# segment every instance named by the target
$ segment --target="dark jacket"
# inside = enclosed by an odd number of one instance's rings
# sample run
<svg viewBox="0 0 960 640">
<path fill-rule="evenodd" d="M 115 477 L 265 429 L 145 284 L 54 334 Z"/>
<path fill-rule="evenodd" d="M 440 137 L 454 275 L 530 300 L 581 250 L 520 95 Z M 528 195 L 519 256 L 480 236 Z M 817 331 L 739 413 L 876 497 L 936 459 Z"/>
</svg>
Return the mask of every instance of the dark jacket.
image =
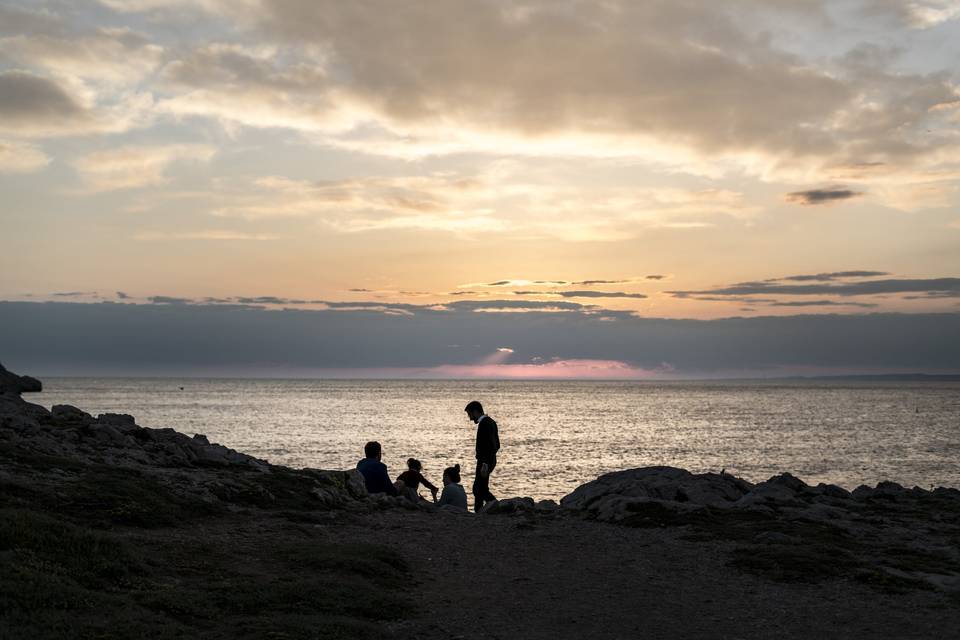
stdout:
<svg viewBox="0 0 960 640">
<path fill-rule="evenodd" d="M 476 452 L 476 459 L 481 463 L 496 464 L 496 455 L 500 447 L 497 424 L 493 419 L 488 416 L 484 416 L 477 425 Z"/>
<path fill-rule="evenodd" d="M 398 495 L 397 490 L 393 483 L 390 479 L 386 465 L 375 458 L 364 458 L 357 463 L 357 470 L 363 475 L 367 490 L 370 494 L 377 493 L 385 493 L 392 496 Z"/>
</svg>

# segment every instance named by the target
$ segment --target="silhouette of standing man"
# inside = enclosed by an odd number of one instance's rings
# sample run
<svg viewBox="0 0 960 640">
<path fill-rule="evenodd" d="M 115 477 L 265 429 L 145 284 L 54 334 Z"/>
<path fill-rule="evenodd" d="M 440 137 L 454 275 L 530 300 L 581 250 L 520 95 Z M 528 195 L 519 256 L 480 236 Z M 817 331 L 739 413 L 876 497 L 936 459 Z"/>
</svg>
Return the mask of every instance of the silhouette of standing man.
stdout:
<svg viewBox="0 0 960 640">
<path fill-rule="evenodd" d="M 500 447 L 497 424 L 493 419 L 486 415 L 480 402 L 472 400 L 465 408 L 468 417 L 477 424 L 476 449 L 477 468 L 472 491 L 475 499 L 475 511 L 480 512 L 485 503 L 497 501 L 489 489 L 489 479 L 491 474 L 496 466 L 496 455 Z"/>
</svg>

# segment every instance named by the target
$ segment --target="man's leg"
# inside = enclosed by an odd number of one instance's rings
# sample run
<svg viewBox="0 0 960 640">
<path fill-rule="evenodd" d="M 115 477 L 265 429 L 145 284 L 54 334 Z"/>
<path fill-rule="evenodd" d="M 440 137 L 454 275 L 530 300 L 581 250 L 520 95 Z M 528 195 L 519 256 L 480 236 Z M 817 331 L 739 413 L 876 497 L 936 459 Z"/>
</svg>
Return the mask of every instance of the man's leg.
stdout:
<svg viewBox="0 0 960 640">
<path fill-rule="evenodd" d="M 485 502 L 490 502 L 497 501 L 495 497 L 492 493 L 489 488 L 490 477 L 492 474 L 496 466 L 496 463 L 492 463 L 488 465 L 488 471 L 484 479 L 485 480 L 484 485 L 485 492 L 484 499 Z"/>
<path fill-rule="evenodd" d="M 481 473 L 481 463 L 477 463 L 475 478 L 472 489 L 475 501 L 475 511 L 479 513 L 483 506 L 484 502 L 489 500 L 488 496 L 490 495 L 488 484 L 489 478 Z"/>
</svg>

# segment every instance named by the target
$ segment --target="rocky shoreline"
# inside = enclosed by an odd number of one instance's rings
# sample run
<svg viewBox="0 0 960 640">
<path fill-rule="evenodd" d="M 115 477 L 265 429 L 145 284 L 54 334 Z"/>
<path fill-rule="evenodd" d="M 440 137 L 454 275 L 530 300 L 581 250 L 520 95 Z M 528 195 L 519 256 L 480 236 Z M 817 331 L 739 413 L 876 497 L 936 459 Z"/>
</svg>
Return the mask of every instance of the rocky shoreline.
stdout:
<svg viewBox="0 0 960 640">
<path fill-rule="evenodd" d="M 23 400 L 20 393 L 41 391 L 40 381 L 0 370 L 0 559 L 4 578 L 0 593 L 0 637 L 389 637 L 413 633 L 420 637 L 632 637 L 642 631 L 672 637 L 803 637 L 832 630 L 872 637 L 946 637 L 960 624 L 960 490 L 904 488 L 890 481 L 849 491 L 833 485 L 810 486 L 786 472 L 756 485 L 727 474 L 696 474 L 666 466 L 609 473 L 581 486 L 558 503 L 521 498 L 502 500 L 476 516 L 367 493 L 357 472 L 286 468 L 177 431 L 139 427 L 131 415 L 91 415 L 66 404 L 47 409 Z M 631 599 L 662 575 L 680 593 L 675 623 Z M 503 616 L 482 607 L 435 610 L 432 600 L 459 602 L 463 599 L 495 601 L 505 593 L 528 615 Z M 596 615 L 588 634 L 570 627 L 565 612 L 585 605 Z M 614 578 L 598 566 L 651 562 L 644 572 Z M 760 608 L 783 596 L 795 601 L 795 609 L 770 617 Z M 739 601 L 744 619 L 718 622 L 720 608 Z M 823 617 L 835 605 L 824 593 L 847 600 L 843 616 Z M 569 565 L 577 582 L 573 588 L 563 577 Z M 541 618 L 544 605 L 555 608 L 554 618 Z M 815 620 L 800 611 L 822 611 Z M 525 566 L 540 553 L 544 562 Z M 717 579 L 733 585 L 726 594 Z"/>
</svg>

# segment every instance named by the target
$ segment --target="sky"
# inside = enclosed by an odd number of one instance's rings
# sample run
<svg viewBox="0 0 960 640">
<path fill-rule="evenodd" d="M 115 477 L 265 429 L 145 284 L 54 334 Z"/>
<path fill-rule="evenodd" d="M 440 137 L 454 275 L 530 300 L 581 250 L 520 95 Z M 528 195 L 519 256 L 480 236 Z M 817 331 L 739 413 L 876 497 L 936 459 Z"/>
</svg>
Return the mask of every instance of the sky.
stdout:
<svg viewBox="0 0 960 640">
<path fill-rule="evenodd" d="M 916 371 L 959 372 L 960 243 L 960 4 L 953 0 L 500 1 L 276 0 L 0 0 L 0 361 L 50 372 L 269 374 L 474 377 L 648 377 Z"/>
</svg>

